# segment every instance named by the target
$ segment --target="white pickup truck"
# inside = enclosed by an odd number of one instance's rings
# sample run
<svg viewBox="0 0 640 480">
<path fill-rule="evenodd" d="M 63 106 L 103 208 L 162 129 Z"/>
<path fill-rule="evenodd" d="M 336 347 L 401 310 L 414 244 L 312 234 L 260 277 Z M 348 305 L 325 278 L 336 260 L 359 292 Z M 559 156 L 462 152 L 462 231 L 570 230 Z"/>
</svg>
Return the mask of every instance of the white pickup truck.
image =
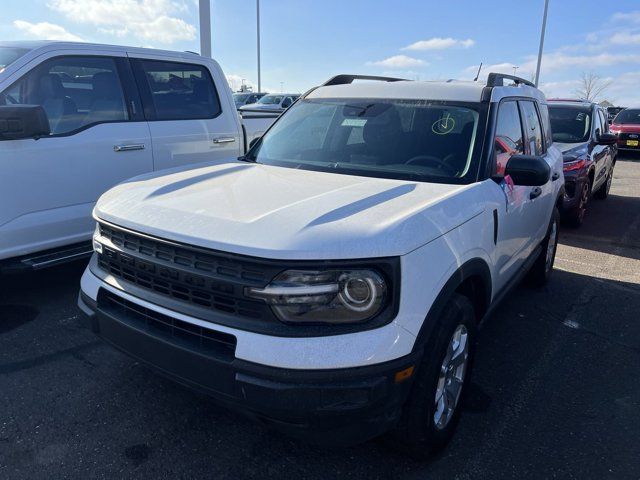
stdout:
<svg viewBox="0 0 640 480">
<path fill-rule="evenodd" d="M 0 269 L 29 267 L 40 268 L 91 253 L 90 240 L 93 229 L 92 210 L 97 199 L 105 191 L 128 178 L 145 173 L 200 163 L 233 160 L 244 153 L 251 140 L 260 136 L 279 115 L 247 115 L 245 119 L 239 118 L 224 74 L 216 62 L 196 54 L 117 46 L 62 42 L 0 42 Z"/>
<path fill-rule="evenodd" d="M 205 390 L 229 406 L 247 412 L 290 433 L 334 445 L 369 438 L 391 429 L 406 450 L 422 454 L 443 447 L 452 435 L 460 412 L 459 401 L 469 378 L 477 327 L 526 273 L 538 285 L 549 279 L 554 262 L 564 187 L 562 155 L 553 144 L 545 95 L 524 79 L 491 73 L 486 84 L 471 82 L 416 82 L 385 78 L 353 84 L 354 76 L 342 75 L 307 93 L 282 115 L 240 161 L 165 175 L 149 175 L 115 187 L 100 198 L 95 209 L 94 255 L 82 279 L 79 304 L 95 332 L 110 343 L 182 383 Z"/>
</svg>

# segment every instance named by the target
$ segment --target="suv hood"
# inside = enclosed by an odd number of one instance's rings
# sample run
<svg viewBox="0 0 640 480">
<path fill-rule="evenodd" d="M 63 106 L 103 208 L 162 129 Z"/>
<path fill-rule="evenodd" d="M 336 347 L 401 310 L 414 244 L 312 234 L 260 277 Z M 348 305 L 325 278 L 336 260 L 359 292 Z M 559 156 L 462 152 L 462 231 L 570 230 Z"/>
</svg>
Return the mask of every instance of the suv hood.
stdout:
<svg viewBox="0 0 640 480">
<path fill-rule="evenodd" d="M 160 175 L 144 175 L 120 184 L 102 196 L 95 207 L 94 216 L 109 223 L 160 238 L 211 249 L 267 258 L 292 259 L 333 259 L 366 258 L 403 255 L 440 236 L 480 213 L 483 205 L 477 185 L 450 185 L 371 178 L 253 164 L 238 161 Z"/>
</svg>

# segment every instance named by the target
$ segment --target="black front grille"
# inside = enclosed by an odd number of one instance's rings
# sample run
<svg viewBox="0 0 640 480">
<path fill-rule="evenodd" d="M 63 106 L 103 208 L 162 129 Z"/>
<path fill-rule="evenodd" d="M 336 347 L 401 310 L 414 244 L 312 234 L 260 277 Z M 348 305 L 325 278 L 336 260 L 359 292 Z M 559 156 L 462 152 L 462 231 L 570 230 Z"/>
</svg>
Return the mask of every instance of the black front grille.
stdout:
<svg viewBox="0 0 640 480">
<path fill-rule="evenodd" d="M 226 255 L 184 247 L 160 241 L 144 236 L 120 230 L 101 224 L 100 229 L 101 236 L 109 240 L 117 249 L 104 244 L 102 253 L 98 255 L 98 264 L 100 268 L 112 275 L 159 294 L 202 309 L 213 310 L 250 319 L 274 319 L 271 310 L 262 302 L 249 299 L 244 296 L 245 287 L 263 287 L 279 270 L 230 257 Z"/>
<path fill-rule="evenodd" d="M 118 320 L 148 333 L 155 337 L 164 339 L 176 345 L 185 347 L 202 353 L 231 361 L 235 357 L 236 338 L 232 335 L 203 328 L 197 325 L 179 320 L 149 309 L 101 289 L 98 296 L 98 309 L 106 313 L 114 315 Z"/>
</svg>

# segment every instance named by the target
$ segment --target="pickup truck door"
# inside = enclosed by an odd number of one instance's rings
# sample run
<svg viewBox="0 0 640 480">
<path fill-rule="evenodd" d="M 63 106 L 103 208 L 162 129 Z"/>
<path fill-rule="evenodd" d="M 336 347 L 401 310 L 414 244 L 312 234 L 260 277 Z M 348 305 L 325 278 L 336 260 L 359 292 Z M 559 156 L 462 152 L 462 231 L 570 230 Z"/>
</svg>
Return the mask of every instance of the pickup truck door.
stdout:
<svg viewBox="0 0 640 480">
<path fill-rule="evenodd" d="M 39 57 L 17 71 L 0 85 L 0 104 L 35 104 L 43 106 L 50 124 L 52 135 L 38 139 L 0 140 L 0 259 L 13 257 L 89 240 L 95 225 L 91 215 L 94 204 L 102 193 L 123 180 L 153 170 L 149 129 L 143 117 L 132 74 L 126 57 L 117 52 L 83 55 L 76 50 L 55 51 Z"/>
<path fill-rule="evenodd" d="M 131 61 L 141 95 L 152 138 L 154 169 L 159 170 L 204 162 L 233 159 L 244 153 L 243 141 L 238 114 L 232 100 L 227 82 L 217 64 L 209 60 L 201 60 L 195 56 L 178 61 L 162 56 L 136 56 Z"/>
</svg>

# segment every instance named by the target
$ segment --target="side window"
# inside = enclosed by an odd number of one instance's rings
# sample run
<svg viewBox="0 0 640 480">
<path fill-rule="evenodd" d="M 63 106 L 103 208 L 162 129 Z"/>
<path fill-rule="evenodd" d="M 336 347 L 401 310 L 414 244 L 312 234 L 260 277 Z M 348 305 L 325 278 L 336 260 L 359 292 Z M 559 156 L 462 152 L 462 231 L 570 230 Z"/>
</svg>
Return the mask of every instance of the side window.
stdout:
<svg viewBox="0 0 640 480">
<path fill-rule="evenodd" d="M 151 60 L 138 60 L 139 69 L 137 73 L 138 80 L 146 84 L 155 115 L 155 120 L 181 120 L 214 118 L 222 112 L 218 96 L 211 76 L 207 68 L 201 65 Z"/>
<path fill-rule="evenodd" d="M 108 57 L 90 57 L 68 56 L 54 58 L 46 61 L 29 72 L 6 90 L 2 96 L 7 99 L 7 103 L 41 105 L 46 113 L 52 134 L 65 134 L 97 123 L 125 121 L 130 120 L 115 60 Z"/>
<path fill-rule="evenodd" d="M 545 104 L 539 104 L 539 110 L 542 122 L 543 131 L 545 139 L 545 144 L 548 149 L 553 143 L 553 138 L 550 119 L 548 106 Z"/>
<path fill-rule="evenodd" d="M 520 102 L 525 120 L 527 135 L 530 147 L 530 155 L 543 155 L 545 152 L 540 121 L 534 103 L 530 101 L 522 101 Z"/>
<path fill-rule="evenodd" d="M 282 108 L 287 108 L 292 104 L 292 100 L 291 97 L 287 97 L 283 100 L 282 104 Z"/>
<path fill-rule="evenodd" d="M 505 171 L 506 165 L 511 156 L 524 153 L 524 146 L 521 121 L 520 115 L 516 101 L 503 101 L 499 107 L 494 144 L 495 156 L 495 174 L 499 175 L 503 175 Z"/>
<path fill-rule="evenodd" d="M 600 134 L 601 133 L 605 133 L 607 132 L 607 128 L 608 122 L 605 121 L 604 116 L 602 110 L 597 109 L 597 114 L 598 122 L 596 128 L 599 129 Z"/>
</svg>

